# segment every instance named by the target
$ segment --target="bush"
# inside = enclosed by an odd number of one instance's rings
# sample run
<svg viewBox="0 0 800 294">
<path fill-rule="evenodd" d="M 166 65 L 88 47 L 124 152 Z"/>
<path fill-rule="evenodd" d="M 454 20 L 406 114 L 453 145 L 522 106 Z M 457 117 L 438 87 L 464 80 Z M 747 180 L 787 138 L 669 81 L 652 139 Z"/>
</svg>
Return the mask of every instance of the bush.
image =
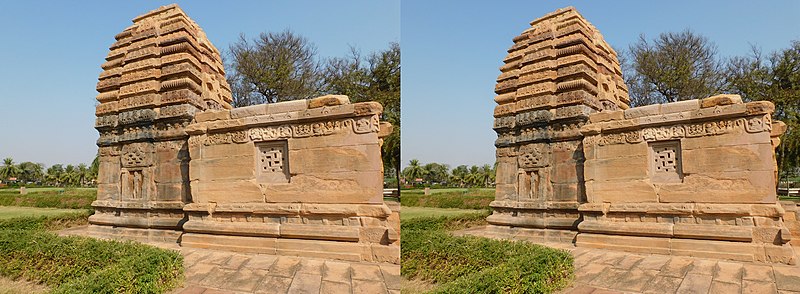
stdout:
<svg viewBox="0 0 800 294">
<path fill-rule="evenodd" d="M 46 229 L 58 229 L 66 223 L 86 220 L 88 213 L 52 217 L 22 218 L 0 221 L 0 274 L 13 279 L 22 278 L 30 281 L 43 283 L 51 287 L 54 293 L 162 293 L 170 290 L 178 285 L 183 274 L 182 259 L 180 253 L 131 242 L 106 241 L 82 237 L 60 237 Z"/>
<path fill-rule="evenodd" d="M 401 195 L 401 205 L 406 206 L 432 207 L 443 208 L 478 209 L 490 209 L 489 205 L 495 198 L 493 190 L 486 191 L 478 189 L 471 189 L 464 191 L 457 191 L 436 193 L 431 195 L 425 195 L 421 190 L 407 191 L 403 191 Z"/>
<path fill-rule="evenodd" d="M 96 190 L 90 189 L 68 189 L 61 191 L 50 191 L 32 192 L 26 195 L 22 195 L 16 190 L 0 192 L 0 206 L 13 206 L 62 208 L 73 209 L 91 209 L 91 204 L 96 198 Z"/>
<path fill-rule="evenodd" d="M 417 218 L 401 221 L 401 272 L 404 277 L 424 280 L 440 285 L 435 289 L 435 293 L 550 293 L 566 287 L 572 278 L 573 260 L 569 252 L 520 241 L 503 241 L 469 236 L 465 237 L 454 237 L 446 231 L 463 228 L 474 222 L 486 218 L 487 212 L 450 217 L 428 218 Z"/>
</svg>

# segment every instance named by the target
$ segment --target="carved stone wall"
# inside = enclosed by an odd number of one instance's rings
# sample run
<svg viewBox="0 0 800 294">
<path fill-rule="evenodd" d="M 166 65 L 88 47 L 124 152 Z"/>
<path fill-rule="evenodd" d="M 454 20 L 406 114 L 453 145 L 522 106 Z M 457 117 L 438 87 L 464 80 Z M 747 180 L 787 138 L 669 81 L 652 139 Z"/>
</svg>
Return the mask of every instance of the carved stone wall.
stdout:
<svg viewBox="0 0 800 294">
<path fill-rule="evenodd" d="M 494 129 L 497 133 L 497 178 L 496 200 L 491 203 L 494 213 L 486 219 L 491 224 L 478 234 L 485 236 L 535 241 L 574 242 L 578 246 L 643 252 L 794 264 L 795 258 L 791 245 L 791 232 L 800 231 L 794 205 L 779 205 L 775 191 L 777 172 L 774 151 L 786 126 L 770 119 L 775 106 L 768 102 L 743 102 L 738 95 L 720 95 L 703 99 L 631 108 L 616 56 L 594 27 L 570 7 L 558 10 L 532 22 L 530 28 L 514 39 L 497 81 Z"/>
<path fill-rule="evenodd" d="M 116 41 L 111 47 L 97 85 L 97 91 L 96 128 L 101 135 L 98 141 L 99 155 L 98 198 L 92 204 L 97 213 L 90 217 L 91 229 L 99 235 L 110 237 L 126 237 L 146 240 L 175 241 L 180 234 L 181 225 L 186 219 L 182 210 L 184 204 L 192 200 L 188 184 L 189 153 L 185 128 L 193 119 L 196 112 L 208 109 L 229 109 L 231 98 L 229 87 L 226 82 L 219 52 L 207 39 L 202 30 L 175 4 L 156 9 L 134 19 L 133 24 L 115 37 Z"/>
<path fill-rule="evenodd" d="M 190 135 L 188 151 L 192 159 L 189 168 L 193 202 L 184 208 L 189 217 L 181 244 L 186 246 L 288 255 L 314 256 L 359 261 L 399 262 L 399 232 L 390 224 L 391 210 L 382 200 L 381 128 L 391 127 L 380 123 L 381 105 L 373 102 L 351 104 L 347 96 L 324 96 L 309 100 L 293 101 L 198 113 L 197 122 L 185 128 Z"/>
<path fill-rule="evenodd" d="M 628 96 L 616 55 L 597 30 L 573 8 L 569 6 L 531 22 L 531 27 L 515 38 L 503 65 L 495 87 L 497 107 L 494 112 L 494 128 L 497 133 L 497 184 L 496 201 L 492 202 L 494 212 L 487 220 L 494 225 L 533 229 L 525 231 L 535 238 L 555 241 L 573 241 L 581 215 L 576 208 L 585 199 L 583 181 L 583 153 L 580 129 L 586 122 L 589 114 L 605 109 L 615 110 L 628 108 Z"/>
<path fill-rule="evenodd" d="M 737 260 L 794 263 L 794 252 L 789 244 L 791 233 L 784 224 L 785 211 L 777 201 L 774 150 L 778 141 L 774 139 L 783 133 L 782 123 L 770 120 L 774 107 L 769 101 L 742 103 L 740 96 L 720 95 L 710 98 L 634 108 L 623 111 L 604 112 L 590 115 L 590 124 L 583 127 L 587 202 L 579 207 L 584 219 L 579 225 L 578 246 L 618 249 L 630 251 L 723 258 Z"/>
</svg>

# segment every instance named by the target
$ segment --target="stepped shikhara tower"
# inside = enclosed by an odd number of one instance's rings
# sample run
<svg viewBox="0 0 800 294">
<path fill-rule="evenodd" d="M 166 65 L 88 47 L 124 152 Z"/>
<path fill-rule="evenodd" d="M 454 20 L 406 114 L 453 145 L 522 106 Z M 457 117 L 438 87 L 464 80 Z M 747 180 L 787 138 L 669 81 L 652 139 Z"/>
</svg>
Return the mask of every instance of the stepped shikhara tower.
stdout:
<svg viewBox="0 0 800 294">
<path fill-rule="evenodd" d="M 184 204 L 191 201 L 188 170 L 189 160 L 187 141 L 189 137 L 183 128 L 192 122 L 196 112 L 211 109 L 230 109 L 231 96 L 219 52 L 209 41 L 202 30 L 176 4 L 160 8 L 133 19 L 134 24 L 115 36 L 116 41 L 111 47 L 97 85 L 99 104 L 96 109 L 96 129 L 101 133 L 98 142 L 100 157 L 97 200 L 92 204 L 97 213 L 89 219 L 93 229 L 104 235 L 120 235 L 158 240 L 177 239 L 181 225 L 186 219 L 182 210 Z"/>
<path fill-rule="evenodd" d="M 583 183 L 583 155 L 580 128 L 587 122 L 589 114 L 603 110 L 627 109 L 629 101 L 616 53 L 603 39 L 599 32 L 573 8 L 569 7 L 554 12 L 531 22 L 531 27 L 515 38 L 513 46 L 509 49 L 495 87 L 497 107 L 494 112 L 494 128 L 497 133 L 497 185 L 496 200 L 491 204 L 495 211 L 488 219 L 491 224 L 540 229 L 543 237 L 554 239 L 573 239 L 579 219 L 578 206 L 585 198 Z"/>
</svg>

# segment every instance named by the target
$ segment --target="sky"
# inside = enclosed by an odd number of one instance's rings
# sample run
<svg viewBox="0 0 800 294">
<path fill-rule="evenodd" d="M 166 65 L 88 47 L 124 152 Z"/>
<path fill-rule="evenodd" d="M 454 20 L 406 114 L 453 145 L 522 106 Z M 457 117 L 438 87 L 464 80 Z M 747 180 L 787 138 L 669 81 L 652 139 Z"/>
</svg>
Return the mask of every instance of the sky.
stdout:
<svg viewBox="0 0 800 294">
<path fill-rule="evenodd" d="M 800 22 L 796 21 L 800 9 L 800 1 L 540 1 L 448 1 L 402 0 L 401 9 L 402 87 L 401 91 L 402 131 L 402 160 L 405 167 L 411 159 L 419 159 L 422 163 L 439 162 L 454 166 L 493 164 L 495 157 L 494 141 L 497 135 L 492 129 L 495 80 L 513 38 L 529 27 L 529 22 L 559 8 L 573 6 L 600 31 L 606 41 L 615 48 L 626 48 L 644 34 L 649 40 L 663 32 L 679 32 L 687 28 L 706 37 L 717 45 L 719 56 L 743 56 L 749 54 L 752 43 L 767 52 L 789 47 L 791 40 L 800 40 Z"/>
<path fill-rule="evenodd" d="M 132 24 L 132 18 L 175 1 L 0 1 L 0 158 L 12 157 L 16 163 L 30 161 L 50 165 L 58 163 L 67 164 L 91 163 L 97 151 L 96 142 L 99 133 L 94 129 L 96 85 L 108 48 L 114 41 L 114 36 Z M 316 45 L 318 55 L 322 57 L 338 57 L 348 55 L 351 45 L 365 53 L 387 49 L 390 42 L 400 42 L 400 0 L 315 1 L 307 0 L 263 1 L 178 1 L 179 6 L 203 29 L 212 43 L 223 52 L 244 33 L 248 37 L 256 37 L 260 32 L 281 31 L 287 28 L 307 38 Z"/>
</svg>

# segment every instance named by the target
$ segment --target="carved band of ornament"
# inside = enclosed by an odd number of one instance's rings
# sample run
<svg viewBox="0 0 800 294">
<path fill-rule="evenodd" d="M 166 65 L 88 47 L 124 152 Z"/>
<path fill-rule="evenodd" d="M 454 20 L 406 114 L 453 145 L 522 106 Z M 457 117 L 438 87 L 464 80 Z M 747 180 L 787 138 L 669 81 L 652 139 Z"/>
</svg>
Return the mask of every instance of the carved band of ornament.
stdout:
<svg viewBox="0 0 800 294">
<path fill-rule="evenodd" d="M 150 94 L 140 95 L 121 99 L 117 101 L 117 107 L 120 109 L 126 109 L 138 107 L 146 105 L 150 105 L 154 103 L 158 94 L 152 93 Z"/>
<path fill-rule="evenodd" d="M 547 82 L 529 85 L 518 89 L 517 90 L 516 94 L 518 98 L 541 95 L 546 94 L 551 94 L 555 92 L 556 88 L 555 82 Z"/>
<path fill-rule="evenodd" d="M 136 110 L 131 111 L 123 112 L 119 114 L 119 124 L 129 124 L 141 122 L 150 122 L 156 119 L 158 115 L 154 110 L 150 109 L 142 109 Z"/>
<path fill-rule="evenodd" d="M 123 74 L 121 79 L 121 83 L 128 83 L 141 80 L 150 79 L 156 79 L 160 78 L 161 74 L 160 70 L 156 68 L 150 68 L 146 69 L 134 71 L 130 71 Z"/>
<path fill-rule="evenodd" d="M 733 119 L 690 124 L 646 128 L 639 130 L 618 133 L 604 134 L 598 138 L 588 140 L 587 143 L 592 144 L 596 139 L 596 144 L 601 145 L 606 145 L 628 143 L 636 143 L 644 141 L 648 142 L 705 136 L 720 135 L 743 129 L 749 133 L 768 132 L 772 130 L 772 121 L 770 115 L 767 115 Z"/>
<path fill-rule="evenodd" d="M 119 87 L 120 81 L 120 77 L 118 76 L 112 76 L 112 77 L 100 80 L 97 84 L 95 89 L 99 92 L 104 92 L 110 90 L 110 89 Z"/>
<path fill-rule="evenodd" d="M 112 156 L 117 156 L 121 154 L 120 147 L 118 146 L 109 146 L 107 147 L 99 147 L 98 152 L 101 157 Z"/>
<path fill-rule="evenodd" d="M 172 141 L 159 141 L 154 143 L 155 145 L 156 150 L 179 150 L 186 149 L 186 141 L 178 140 L 174 140 Z"/>
<path fill-rule="evenodd" d="M 369 133 L 372 132 L 377 133 L 379 130 L 379 119 L 377 115 L 358 119 L 348 119 L 333 121 L 265 127 L 258 127 L 247 130 L 242 130 L 230 132 L 214 133 L 198 136 L 192 136 L 189 140 L 190 146 L 226 144 L 233 143 L 242 143 L 250 141 L 262 141 L 279 139 L 300 138 L 329 135 L 351 130 L 357 134 Z"/>
<path fill-rule="evenodd" d="M 192 106 L 183 104 L 185 105 L 173 105 L 161 107 L 160 112 L 160 117 L 175 117 L 179 116 L 192 117 L 198 109 Z"/>
<path fill-rule="evenodd" d="M 150 47 L 141 48 L 134 51 L 130 51 L 125 55 L 125 59 L 123 59 L 127 62 L 133 60 L 139 59 L 145 57 L 150 57 L 148 56 L 156 57 L 160 54 L 160 50 L 159 48 L 154 46 L 150 46 Z"/>
<path fill-rule="evenodd" d="M 95 127 L 98 128 L 103 128 L 116 127 L 117 125 L 118 119 L 117 121 L 118 117 L 117 115 L 110 115 L 106 116 L 100 116 L 96 118 Z"/>
</svg>

